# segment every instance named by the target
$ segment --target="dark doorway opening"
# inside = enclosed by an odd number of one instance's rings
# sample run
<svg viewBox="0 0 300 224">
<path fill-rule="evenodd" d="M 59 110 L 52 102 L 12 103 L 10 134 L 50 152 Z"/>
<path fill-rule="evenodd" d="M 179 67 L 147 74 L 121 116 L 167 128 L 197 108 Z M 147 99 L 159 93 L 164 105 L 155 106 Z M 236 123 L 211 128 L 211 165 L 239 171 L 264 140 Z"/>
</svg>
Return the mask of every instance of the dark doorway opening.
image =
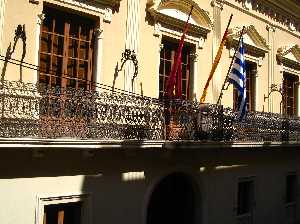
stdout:
<svg viewBox="0 0 300 224">
<path fill-rule="evenodd" d="M 175 224 L 191 224 L 195 223 L 195 191 L 190 179 L 186 175 L 179 173 L 174 173 L 169 175 L 159 182 L 155 188 L 151 196 L 148 207 L 147 214 L 147 224 L 166 224 L 170 223 Z"/>
</svg>

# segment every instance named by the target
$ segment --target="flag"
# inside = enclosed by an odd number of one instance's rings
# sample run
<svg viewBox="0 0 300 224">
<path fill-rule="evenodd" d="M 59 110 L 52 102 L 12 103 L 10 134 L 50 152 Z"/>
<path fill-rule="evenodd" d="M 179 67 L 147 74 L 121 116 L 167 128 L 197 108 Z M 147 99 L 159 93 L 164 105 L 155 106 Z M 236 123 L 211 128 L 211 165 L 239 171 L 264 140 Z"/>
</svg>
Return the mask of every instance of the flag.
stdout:
<svg viewBox="0 0 300 224">
<path fill-rule="evenodd" d="M 246 116 L 247 105 L 246 94 L 246 79 L 245 62 L 244 53 L 243 38 L 241 38 L 238 51 L 236 52 L 234 64 L 232 66 L 230 73 L 228 77 L 228 82 L 232 84 L 237 90 L 238 94 L 237 103 L 238 119 L 239 121 L 243 120 Z"/>
<path fill-rule="evenodd" d="M 231 14 L 227 27 L 225 31 L 219 47 L 213 63 L 212 68 L 210 72 L 209 76 L 203 91 L 202 95 L 200 99 L 200 103 L 204 103 L 206 98 L 207 92 L 208 87 L 211 80 L 218 65 L 222 54 L 223 48 L 227 40 L 227 38 L 229 31 L 229 26 L 231 22 L 232 18 L 233 15 Z"/>
<path fill-rule="evenodd" d="M 166 90 L 166 94 L 169 98 L 173 97 L 174 87 L 175 87 L 175 94 L 176 98 L 181 98 L 182 96 L 182 83 L 181 85 L 182 79 L 182 68 L 181 70 L 182 62 L 182 50 L 184 43 L 185 36 L 188 30 L 189 19 L 190 19 L 192 12 L 194 6 L 192 6 L 187 20 L 185 26 L 184 31 L 180 40 L 176 56 L 170 73 L 167 84 Z M 175 84 L 177 84 L 176 87 L 175 86 Z"/>
</svg>

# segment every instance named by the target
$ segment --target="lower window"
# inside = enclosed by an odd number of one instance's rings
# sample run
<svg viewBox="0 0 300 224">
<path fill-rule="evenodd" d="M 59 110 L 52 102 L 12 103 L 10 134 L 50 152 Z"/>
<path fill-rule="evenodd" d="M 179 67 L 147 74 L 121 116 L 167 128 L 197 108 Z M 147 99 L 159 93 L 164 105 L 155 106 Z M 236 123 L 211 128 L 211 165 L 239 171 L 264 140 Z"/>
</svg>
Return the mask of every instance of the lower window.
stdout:
<svg viewBox="0 0 300 224">
<path fill-rule="evenodd" d="M 43 224 L 81 224 L 81 216 L 82 202 L 74 202 L 72 203 L 68 203 L 45 205 L 44 210 Z"/>
<path fill-rule="evenodd" d="M 86 194 L 82 195 L 71 195 L 61 196 L 61 195 L 50 197 L 38 197 L 37 215 L 36 224 L 89 224 L 90 212 L 90 198 Z"/>
</svg>

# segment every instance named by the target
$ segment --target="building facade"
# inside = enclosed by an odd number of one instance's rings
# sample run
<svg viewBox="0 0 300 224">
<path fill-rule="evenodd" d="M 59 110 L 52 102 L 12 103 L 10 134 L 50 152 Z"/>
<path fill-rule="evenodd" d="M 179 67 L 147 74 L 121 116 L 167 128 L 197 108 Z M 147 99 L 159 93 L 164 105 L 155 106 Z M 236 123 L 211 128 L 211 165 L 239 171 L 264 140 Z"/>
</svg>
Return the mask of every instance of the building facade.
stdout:
<svg viewBox="0 0 300 224">
<path fill-rule="evenodd" d="M 125 223 L 228 223 L 249 224 L 270 223 L 275 224 L 300 223 L 299 172 L 300 156 L 299 149 L 300 123 L 298 117 L 300 113 L 299 79 L 300 71 L 300 3 L 295 0 L 281 1 L 239 0 L 53 0 L 0 0 L 1 129 L 0 197 L 3 207 L 0 211 L 0 223 L 60 224 Z M 223 93 L 221 114 L 216 104 L 244 25 L 244 34 L 249 117 L 245 124 L 236 123 L 232 111 L 226 107 L 235 108 L 237 94 L 231 85 Z M 165 96 L 167 81 L 175 59 L 179 42 L 192 5 L 194 6 L 182 53 L 182 100 L 179 107 L 175 102 L 167 110 L 162 102 Z M 229 35 L 219 64 L 209 88 L 206 105 L 197 104 L 201 95 L 231 13 L 233 15 Z"/>
</svg>

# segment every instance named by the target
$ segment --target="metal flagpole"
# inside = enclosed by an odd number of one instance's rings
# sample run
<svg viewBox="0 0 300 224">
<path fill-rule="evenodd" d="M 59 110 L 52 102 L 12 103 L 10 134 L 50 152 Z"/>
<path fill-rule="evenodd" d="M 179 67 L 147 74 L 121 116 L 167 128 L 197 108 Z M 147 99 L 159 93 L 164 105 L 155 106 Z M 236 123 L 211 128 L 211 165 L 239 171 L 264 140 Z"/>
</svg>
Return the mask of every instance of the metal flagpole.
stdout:
<svg viewBox="0 0 300 224">
<path fill-rule="evenodd" d="M 221 101 L 223 94 L 223 90 L 226 90 L 228 89 L 228 87 L 225 89 L 225 86 L 228 81 L 228 77 L 231 70 L 232 65 L 236 56 L 237 50 L 239 49 L 239 45 L 242 37 L 244 33 L 245 27 L 246 26 L 243 26 L 239 39 L 238 44 L 236 48 L 233 56 L 229 67 L 227 73 L 226 77 L 222 86 L 222 88 L 217 102 L 218 106 L 221 102 Z"/>
</svg>

